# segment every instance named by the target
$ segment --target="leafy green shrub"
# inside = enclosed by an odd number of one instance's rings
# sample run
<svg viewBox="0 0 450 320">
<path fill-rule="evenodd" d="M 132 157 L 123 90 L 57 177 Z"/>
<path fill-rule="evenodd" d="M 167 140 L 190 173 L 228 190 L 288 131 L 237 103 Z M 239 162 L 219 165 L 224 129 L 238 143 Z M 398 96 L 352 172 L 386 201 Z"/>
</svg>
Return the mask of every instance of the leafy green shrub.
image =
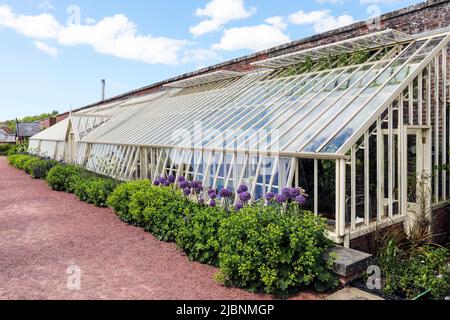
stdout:
<svg viewBox="0 0 450 320">
<path fill-rule="evenodd" d="M 26 154 L 28 150 L 28 144 L 14 144 L 16 145 L 11 145 L 8 151 L 7 152 L 7 156 L 11 156 L 17 154 Z"/>
<path fill-rule="evenodd" d="M 449 252 L 446 248 L 427 245 L 412 250 L 408 252 L 404 252 L 395 239 L 390 239 L 379 255 L 377 261 L 382 271 L 385 281 L 383 290 L 388 293 L 411 299 L 428 290 L 434 299 L 442 299 L 449 293 L 450 275 L 450 271 L 448 266 Z"/>
<path fill-rule="evenodd" d="M 79 169 L 76 165 L 65 165 L 59 164 L 50 169 L 47 175 L 47 182 L 52 189 L 56 191 L 67 191 L 71 190 L 70 182 L 73 177 L 77 176 Z"/>
<path fill-rule="evenodd" d="M 323 291 L 337 285 L 337 278 L 331 271 L 331 261 L 325 262 L 323 256 L 327 249 L 331 246 L 331 242 L 326 238 L 326 226 L 323 219 L 315 216 L 310 212 L 295 210 L 287 210 L 282 215 L 279 206 L 247 206 L 238 212 L 223 220 L 219 229 L 219 245 L 220 249 L 219 258 L 220 272 L 217 278 L 227 285 L 233 285 L 255 292 L 263 291 L 271 294 L 286 295 L 291 290 L 295 290 L 302 286 L 314 285 L 316 290 Z"/>
<path fill-rule="evenodd" d="M 137 221 L 133 221 L 130 213 L 130 206 L 131 196 L 137 192 L 141 190 L 146 189 L 151 187 L 151 182 L 148 180 L 137 180 L 121 184 L 112 192 L 107 201 L 107 205 L 113 209 L 116 213 L 123 221 L 132 223 Z"/>
<path fill-rule="evenodd" d="M 35 156 L 22 154 L 14 154 L 7 157 L 10 164 L 14 167 L 27 173 L 30 174 L 31 166 L 40 160 L 40 159 Z"/>
<path fill-rule="evenodd" d="M 29 165 L 29 170 L 32 178 L 35 179 L 46 179 L 49 170 L 58 164 L 58 162 L 53 160 L 39 160 L 35 162 L 34 162 Z"/>
<path fill-rule="evenodd" d="M 218 232 L 222 220 L 228 216 L 227 212 L 223 208 L 209 207 L 195 204 L 192 208 L 193 209 L 184 220 L 179 229 L 176 239 L 176 243 L 186 252 L 190 259 L 204 263 L 218 266 L 219 245 Z"/>
<path fill-rule="evenodd" d="M 9 150 L 11 149 L 13 145 L 7 144 L 3 144 L 5 145 L 0 145 L 0 156 L 4 156 L 8 155 Z"/>
<path fill-rule="evenodd" d="M 79 179 L 74 187 L 74 193 L 79 197 L 81 201 L 88 202 L 100 207 L 106 207 L 107 203 L 107 198 L 113 191 L 117 187 L 118 182 L 112 179 L 108 178 L 103 178 L 91 176 L 92 177 L 82 177 Z"/>
</svg>

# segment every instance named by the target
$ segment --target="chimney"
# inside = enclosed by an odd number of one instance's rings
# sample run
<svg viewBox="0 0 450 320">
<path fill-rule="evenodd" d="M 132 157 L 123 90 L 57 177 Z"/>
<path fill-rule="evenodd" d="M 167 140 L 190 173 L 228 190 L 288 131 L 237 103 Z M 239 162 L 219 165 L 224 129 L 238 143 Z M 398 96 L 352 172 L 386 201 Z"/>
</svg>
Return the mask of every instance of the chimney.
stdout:
<svg viewBox="0 0 450 320">
<path fill-rule="evenodd" d="M 105 91 L 106 81 L 107 80 L 103 79 L 101 81 L 101 101 L 104 101 L 105 99 Z"/>
</svg>

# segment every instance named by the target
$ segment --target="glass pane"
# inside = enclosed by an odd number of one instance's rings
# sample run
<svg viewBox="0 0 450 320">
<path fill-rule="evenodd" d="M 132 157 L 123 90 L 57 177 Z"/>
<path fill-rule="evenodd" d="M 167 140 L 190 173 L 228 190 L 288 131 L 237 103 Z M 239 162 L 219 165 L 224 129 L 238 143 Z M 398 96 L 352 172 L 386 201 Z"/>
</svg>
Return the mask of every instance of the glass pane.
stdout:
<svg viewBox="0 0 450 320">
<path fill-rule="evenodd" d="M 407 196 L 408 202 L 417 203 L 417 167 L 416 161 L 417 157 L 416 134 L 407 134 L 407 169 L 408 173 L 407 180 Z"/>
</svg>

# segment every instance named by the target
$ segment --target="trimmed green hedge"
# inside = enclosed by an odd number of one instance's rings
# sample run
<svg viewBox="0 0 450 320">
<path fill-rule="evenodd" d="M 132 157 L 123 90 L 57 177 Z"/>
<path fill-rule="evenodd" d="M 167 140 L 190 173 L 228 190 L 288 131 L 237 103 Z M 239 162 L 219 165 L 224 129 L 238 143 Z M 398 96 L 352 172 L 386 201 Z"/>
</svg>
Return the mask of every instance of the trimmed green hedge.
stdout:
<svg viewBox="0 0 450 320">
<path fill-rule="evenodd" d="M 14 145 L 6 144 L 2 144 L 4 145 L 0 145 L 0 156 L 4 156 L 8 155 L 9 150 L 11 150 L 13 146 Z"/>
<path fill-rule="evenodd" d="M 58 165 L 58 162 L 53 160 L 39 160 L 30 164 L 29 169 L 29 174 L 30 172 L 32 178 L 35 179 L 46 179 L 48 173 L 54 166 Z"/>
</svg>

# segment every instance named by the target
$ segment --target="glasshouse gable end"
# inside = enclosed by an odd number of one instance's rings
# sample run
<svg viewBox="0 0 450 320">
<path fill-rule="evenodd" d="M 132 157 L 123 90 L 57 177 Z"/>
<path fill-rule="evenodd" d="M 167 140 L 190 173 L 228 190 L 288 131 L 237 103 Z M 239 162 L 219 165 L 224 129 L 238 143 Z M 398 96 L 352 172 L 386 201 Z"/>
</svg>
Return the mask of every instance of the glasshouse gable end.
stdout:
<svg viewBox="0 0 450 320">
<path fill-rule="evenodd" d="M 450 179 L 444 167 L 449 163 L 450 140 L 447 66 L 450 29 L 443 29 L 412 35 L 391 28 L 361 36 L 254 62 L 251 71 L 241 72 L 220 70 L 168 83 L 159 91 L 144 96 L 109 102 L 71 113 L 69 117 L 30 139 L 30 152 L 81 165 L 95 172 L 122 180 L 153 179 L 171 174 L 201 181 L 205 187 L 236 189 L 241 184 L 247 185 L 253 200 L 263 199 L 268 192 L 280 193 L 284 187 L 300 187 L 308 194 L 305 208 L 328 219 L 329 237 L 336 242 L 346 244 L 377 229 L 403 223 L 407 229 L 416 214 L 430 211 L 437 205 L 444 204 L 450 196 Z"/>
</svg>

